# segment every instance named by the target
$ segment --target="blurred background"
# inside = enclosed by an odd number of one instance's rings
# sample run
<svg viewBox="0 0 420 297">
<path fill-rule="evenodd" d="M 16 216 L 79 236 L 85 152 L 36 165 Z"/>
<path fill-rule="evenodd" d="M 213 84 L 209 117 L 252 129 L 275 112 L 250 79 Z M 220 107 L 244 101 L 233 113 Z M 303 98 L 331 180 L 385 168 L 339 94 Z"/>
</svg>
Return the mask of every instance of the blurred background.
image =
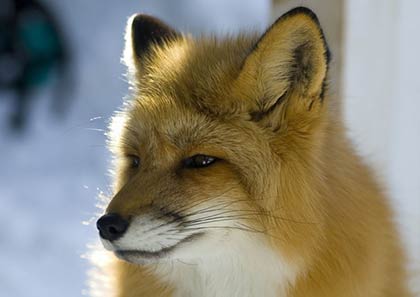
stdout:
<svg viewBox="0 0 420 297">
<path fill-rule="evenodd" d="M 126 1 L 106 0 L 0 0 L 0 225 L 0 297 L 80 296 L 86 289 L 86 272 L 90 265 L 82 256 L 87 250 L 86 245 L 98 241 L 93 218 L 96 212 L 96 197 L 102 192 L 108 193 L 109 176 L 107 172 L 110 156 L 106 149 L 104 132 L 114 111 L 118 109 L 128 88 L 124 77 L 125 69 L 120 62 L 123 45 L 123 33 L 127 17 L 136 12 L 143 12 L 157 16 L 179 29 L 197 34 L 204 32 L 224 33 L 250 29 L 262 30 L 289 8 L 300 5 L 309 6 L 319 15 L 333 54 L 331 75 L 333 96 L 341 98 L 349 133 L 361 155 L 376 169 L 378 176 L 385 184 L 397 213 L 397 218 L 409 256 L 410 269 L 417 273 L 411 284 L 419 289 L 420 283 L 420 79 L 418 73 L 420 66 L 420 20 L 417 15 L 420 8 L 420 2 L 415 0 L 313 0 L 309 1 L 231 0 Z"/>
</svg>

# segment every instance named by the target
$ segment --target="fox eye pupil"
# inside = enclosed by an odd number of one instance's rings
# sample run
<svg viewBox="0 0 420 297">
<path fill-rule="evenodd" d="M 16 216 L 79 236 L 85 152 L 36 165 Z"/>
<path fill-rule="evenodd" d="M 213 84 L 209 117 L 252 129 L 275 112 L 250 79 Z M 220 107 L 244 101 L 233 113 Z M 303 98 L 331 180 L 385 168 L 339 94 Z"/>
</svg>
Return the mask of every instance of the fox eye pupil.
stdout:
<svg viewBox="0 0 420 297">
<path fill-rule="evenodd" d="M 187 168 L 201 168 L 206 167 L 214 163 L 217 159 L 214 157 L 209 156 L 201 154 L 197 154 L 184 160 L 184 166 Z"/>
<path fill-rule="evenodd" d="M 140 165 L 140 158 L 137 156 L 131 155 L 129 156 L 130 160 L 130 167 L 134 169 L 134 168 L 138 168 Z"/>
</svg>

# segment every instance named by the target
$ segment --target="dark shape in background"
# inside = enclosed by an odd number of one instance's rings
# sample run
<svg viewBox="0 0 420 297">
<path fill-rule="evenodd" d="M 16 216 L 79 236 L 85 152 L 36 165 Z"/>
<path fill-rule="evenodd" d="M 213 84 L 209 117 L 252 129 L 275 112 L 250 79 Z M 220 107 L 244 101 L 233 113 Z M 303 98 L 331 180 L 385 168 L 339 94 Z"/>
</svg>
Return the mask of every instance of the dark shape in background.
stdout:
<svg viewBox="0 0 420 297">
<path fill-rule="evenodd" d="M 33 92 L 36 88 L 53 82 L 56 75 L 55 87 L 52 104 L 52 111 L 58 115 L 62 115 L 68 107 L 70 84 L 70 72 L 69 65 L 70 60 L 69 51 L 61 29 L 53 14 L 46 5 L 36 0 L 0 0 L 0 93 L 11 89 L 14 94 L 12 115 L 9 120 L 11 128 L 16 131 L 22 131 L 27 123 L 30 111 L 30 101 L 34 99 Z"/>
</svg>

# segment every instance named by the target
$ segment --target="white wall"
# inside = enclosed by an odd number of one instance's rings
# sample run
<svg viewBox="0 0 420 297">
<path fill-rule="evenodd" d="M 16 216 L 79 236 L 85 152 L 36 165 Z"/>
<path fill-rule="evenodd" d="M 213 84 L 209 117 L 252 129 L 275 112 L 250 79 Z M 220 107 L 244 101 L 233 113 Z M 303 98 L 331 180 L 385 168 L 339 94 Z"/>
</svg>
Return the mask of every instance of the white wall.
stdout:
<svg viewBox="0 0 420 297">
<path fill-rule="evenodd" d="M 420 1 L 412 0 L 348 0 L 346 6 L 346 20 L 344 66 L 344 107 L 350 133 L 361 153 L 376 169 L 382 179 L 388 186 L 388 191 L 398 212 L 398 217 L 410 256 L 409 261 L 414 273 L 415 287 L 420 288 L 420 77 L 418 73 L 420 68 L 420 19 L 418 15 L 420 8 Z"/>
</svg>

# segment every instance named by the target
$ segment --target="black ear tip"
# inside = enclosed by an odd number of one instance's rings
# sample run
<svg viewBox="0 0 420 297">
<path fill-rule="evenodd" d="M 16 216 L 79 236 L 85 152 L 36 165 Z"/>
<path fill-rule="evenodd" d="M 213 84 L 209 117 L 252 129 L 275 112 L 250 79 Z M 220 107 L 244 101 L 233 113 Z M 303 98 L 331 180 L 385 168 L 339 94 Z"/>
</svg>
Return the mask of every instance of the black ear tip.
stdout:
<svg viewBox="0 0 420 297">
<path fill-rule="evenodd" d="M 318 24 L 319 27 L 320 23 L 318 18 L 314 11 L 309 8 L 301 6 L 297 7 L 296 7 L 285 13 L 282 17 L 289 17 L 301 14 L 305 15 L 311 18 L 314 22 Z"/>
<path fill-rule="evenodd" d="M 142 13 L 136 13 L 131 17 L 133 18 L 133 22 L 136 21 L 140 21 L 149 19 L 153 19 L 155 17 Z"/>
<path fill-rule="evenodd" d="M 132 27 L 135 28 L 140 28 L 146 26 L 151 26 L 151 25 L 155 26 L 158 24 L 162 24 L 164 23 L 157 18 L 150 15 L 139 13 L 132 16 Z"/>
<path fill-rule="evenodd" d="M 303 15 L 307 16 L 316 24 L 319 29 L 321 33 L 324 44 L 325 50 L 325 58 L 327 62 L 327 64 L 330 62 L 331 58 L 331 53 L 328 46 L 326 39 L 319 20 L 317 16 L 314 11 L 309 8 L 301 6 L 294 8 L 282 15 L 278 20 L 298 15 Z"/>
<path fill-rule="evenodd" d="M 164 40 L 168 40 L 175 37 L 179 34 L 176 31 L 162 21 L 155 17 L 149 15 L 143 14 L 137 14 L 132 16 L 131 31 L 132 39 L 135 52 L 139 56 L 145 53 L 148 49 L 152 43 L 159 44 L 163 43 Z"/>
</svg>

